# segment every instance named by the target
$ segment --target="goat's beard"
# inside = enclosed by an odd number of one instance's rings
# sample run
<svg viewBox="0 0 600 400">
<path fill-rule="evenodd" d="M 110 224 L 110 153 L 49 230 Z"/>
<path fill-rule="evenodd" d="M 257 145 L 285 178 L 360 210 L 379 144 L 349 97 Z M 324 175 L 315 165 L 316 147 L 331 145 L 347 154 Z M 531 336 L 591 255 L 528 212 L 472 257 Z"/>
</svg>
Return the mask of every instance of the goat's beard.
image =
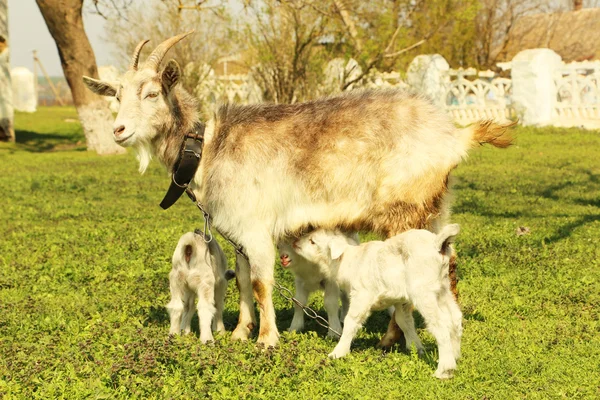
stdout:
<svg viewBox="0 0 600 400">
<path fill-rule="evenodd" d="M 148 141 L 142 141 L 136 144 L 135 149 L 137 154 L 137 158 L 139 162 L 139 170 L 140 174 L 144 174 L 151 161 L 153 157 L 153 153 L 151 143 Z"/>
</svg>

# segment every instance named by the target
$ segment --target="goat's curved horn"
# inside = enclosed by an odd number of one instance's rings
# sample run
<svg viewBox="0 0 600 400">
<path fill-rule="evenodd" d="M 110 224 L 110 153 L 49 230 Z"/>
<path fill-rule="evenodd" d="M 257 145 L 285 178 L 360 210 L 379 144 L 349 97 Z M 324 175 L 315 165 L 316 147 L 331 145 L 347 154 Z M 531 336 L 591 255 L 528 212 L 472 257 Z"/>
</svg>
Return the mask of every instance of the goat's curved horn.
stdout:
<svg viewBox="0 0 600 400">
<path fill-rule="evenodd" d="M 148 68 L 157 71 L 162 60 L 170 48 L 187 36 L 196 31 L 192 30 L 190 31 L 170 38 L 166 40 L 156 47 L 147 59 L 144 64 L 144 68 Z"/>
<path fill-rule="evenodd" d="M 138 62 L 140 54 L 141 51 L 145 44 L 149 42 L 149 40 L 144 40 L 140 42 L 139 42 L 134 51 L 130 64 L 129 69 L 135 71 L 138 69 Z"/>
</svg>

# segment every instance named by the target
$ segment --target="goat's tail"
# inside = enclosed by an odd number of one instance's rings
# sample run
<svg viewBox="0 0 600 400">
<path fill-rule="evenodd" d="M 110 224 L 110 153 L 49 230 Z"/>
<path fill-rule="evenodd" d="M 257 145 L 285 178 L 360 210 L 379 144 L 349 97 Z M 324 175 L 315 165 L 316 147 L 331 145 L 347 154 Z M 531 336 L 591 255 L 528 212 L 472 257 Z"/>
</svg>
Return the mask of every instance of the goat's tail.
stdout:
<svg viewBox="0 0 600 400">
<path fill-rule="evenodd" d="M 192 257 L 197 250 L 197 246 L 195 238 L 193 232 L 189 232 L 181 236 L 174 253 L 172 261 L 174 266 L 177 264 L 183 267 L 188 268 Z"/>
<path fill-rule="evenodd" d="M 481 120 L 461 130 L 461 137 L 467 142 L 465 147 L 468 149 L 474 148 L 488 143 L 499 148 L 506 148 L 513 144 L 514 140 L 511 130 L 518 122 L 513 122 L 505 124 L 500 124 L 490 120 Z"/>
</svg>

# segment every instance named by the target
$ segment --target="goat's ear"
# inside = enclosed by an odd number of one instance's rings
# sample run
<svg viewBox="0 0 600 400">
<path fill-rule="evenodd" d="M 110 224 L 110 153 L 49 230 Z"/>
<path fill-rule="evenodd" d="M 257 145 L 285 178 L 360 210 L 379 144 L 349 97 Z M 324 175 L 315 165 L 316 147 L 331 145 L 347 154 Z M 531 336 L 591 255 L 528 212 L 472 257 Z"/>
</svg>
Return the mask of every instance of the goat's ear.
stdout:
<svg viewBox="0 0 600 400">
<path fill-rule="evenodd" d="M 86 86 L 93 92 L 99 95 L 104 96 L 109 96 L 114 97 L 117 91 L 116 87 L 110 83 L 98 80 L 85 76 L 83 76 L 83 80 Z"/>
<path fill-rule="evenodd" d="M 332 259 L 332 260 L 336 260 L 340 258 L 348 246 L 348 243 L 343 238 L 337 237 L 331 240 L 329 244 L 330 255 Z"/>
<path fill-rule="evenodd" d="M 436 246 L 438 250 L 441 254 L 449 256 L 450 245 L 454 242 L 455 238 L 460 231 L 460 226 L 457 224 L 451 224 L 444 227 L 441 232 L 437 234 L 436 239 Z"/>
<path fill-rule="evenodd" d="M 178 82 L 181 76 L 181 68 L 175 60 L 171 59 L 167 64 L 163 70 L 161 74 L 162 85 L 168 94 L 172 89 Z"/>
</svg>

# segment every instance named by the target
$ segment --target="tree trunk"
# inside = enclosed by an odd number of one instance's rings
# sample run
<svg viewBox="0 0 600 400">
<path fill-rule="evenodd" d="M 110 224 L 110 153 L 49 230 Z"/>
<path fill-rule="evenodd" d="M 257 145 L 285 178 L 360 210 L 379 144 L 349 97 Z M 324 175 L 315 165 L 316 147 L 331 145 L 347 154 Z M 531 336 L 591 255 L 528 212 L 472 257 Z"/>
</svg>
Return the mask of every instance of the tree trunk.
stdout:
<svg viewBox="0 0 600 400">
<path fill-rule="evenodd" d="M 0 141 L 15 141 L 13 126 L 13 112 L 12 89 L 10 73 L 9 53 L 8 44 L 8 11 L 7 0 L 0 0 Z"/>
<path fill-rule="evenodd" d="M 362 40 L 359 35 L 353 17 L 349 14 L 348 8 L 344 0 L 334 0 L 334 3 L 341 17 L 343 22 L 347 29 L 350 35 L 354 41 L 357 52 L 362 52 L 364 46 Z"/>
<path fill-rule="evenodd" d="M 92 150 L 100 154 L 109 154 L 124 153 L 125 149 L 117 145 L 112 138 L 112 131 L 113 119 L 106 100 L 88 90 L 82 80 L 83 74 L 98 79 L 98 73 L 94 53 L 84 30 L 82 15 L 83 0 L 35 0 L 56 43 L 65 77 L 72 93 L 73 100 L 79 116 L 86 138 L 88 150 Z"/>
</svg>

